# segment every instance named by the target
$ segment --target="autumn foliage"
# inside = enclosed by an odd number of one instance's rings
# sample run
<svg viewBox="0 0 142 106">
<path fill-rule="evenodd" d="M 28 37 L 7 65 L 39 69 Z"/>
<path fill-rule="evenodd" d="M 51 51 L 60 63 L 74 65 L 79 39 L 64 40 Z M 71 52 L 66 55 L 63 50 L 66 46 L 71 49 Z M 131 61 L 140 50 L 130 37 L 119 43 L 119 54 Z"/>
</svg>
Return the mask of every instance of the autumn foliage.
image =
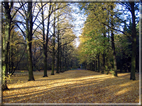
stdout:
<svg viewBox="0 0 142 106">
<path fill-rule="evenodd" d="M 43 72 L 34 72 L 34 75 L 36 80 L 34 81 L 27 81 L 28 76 L 27 72 L 16 73 L 11 77 L 11 81 L 8 82 L 8 86 L 10 90 L 4 91 L 3 92 L 3 103 L 139 103 L 139 76 L 140 75 L 136 74 L 136 80 L 134 81 L 129 80 L 130 73 L 123 73 L 119 74 L 118 73 L 119 77 L 115 77 L 112 75 L 101 74 L 97 72 L 86 70 L 70 70 L 63 73 L 57 74 L 53 76 L 49 75 L 49 77 L 42 77 Z M 51 73 L 51 71 L 48 71 L 48 73 Z"/>
</svg>

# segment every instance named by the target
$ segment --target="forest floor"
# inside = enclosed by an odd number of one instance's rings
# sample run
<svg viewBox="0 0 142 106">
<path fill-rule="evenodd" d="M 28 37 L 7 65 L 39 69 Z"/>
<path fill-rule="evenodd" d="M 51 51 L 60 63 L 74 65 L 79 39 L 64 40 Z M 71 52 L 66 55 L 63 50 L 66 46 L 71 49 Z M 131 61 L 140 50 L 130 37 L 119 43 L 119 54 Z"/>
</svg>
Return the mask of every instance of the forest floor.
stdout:
<svg viewBox="0 0 142 106">
<path fill-rule="evenodd" d="M 86 70 L 70 70 L 63 73 L 58 74 L 57 75 L 55 71 L 55 75 L 50 75 L 52 71 L 48 71 L 48 77 L 42 77 L 43 75 L 43 71 L 39 72 L 38 71 L 34 72 L 34 75 L 35 81 L 27 81 L 28 79 L 28 74 L 27 72 L 15 73 L 15 75 L 11 77 L 11 81 L 8 82 L 8 87 L 10 90 L 3 91 L 3 103 L 139 103 L 139 75 L 140 74 L 136 73 L 136 79 L 137 80 L 133 81 L 129 79 L 130 75 L 130 73 L 120 73 L 119 72 L 118 77 L 115 77 L 111 74 L 107 75 L 92 71 Z"/>
</svg>

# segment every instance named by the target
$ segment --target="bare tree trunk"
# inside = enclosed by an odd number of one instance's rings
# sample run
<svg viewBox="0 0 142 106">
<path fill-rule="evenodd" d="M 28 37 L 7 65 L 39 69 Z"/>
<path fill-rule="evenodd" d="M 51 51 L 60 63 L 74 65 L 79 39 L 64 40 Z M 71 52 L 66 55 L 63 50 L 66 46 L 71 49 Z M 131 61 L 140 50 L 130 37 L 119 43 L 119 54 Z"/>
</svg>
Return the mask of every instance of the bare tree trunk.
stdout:
<svg viewBox="0 0 142 106">
<path fill-rule="evenodd" d="M 60 71 L 59 69 L 60 73 L 62 70 L 60 69 L 62 69 L 61 65 L 62 66 L 61 54 L 62 50 L 61 52 L 62 48 L 60 47 L 59 50 L 60 48 L 59 53 L 59 63 Z M 61 45 L 61 41 L 59 41 L 59 46 L 62 46 Z M 61 40 L 60 37 L 59 39 Z"/>
<path fill-rule="evenodd" d="M 54 71 L 55 61 L 55 22 L 56 18 L 55 17 L 56 17 L 54 12 L 54 20 L 53 31 L 52 44 L 53 42 L 53 48 L 51 49 L 53 49 L 52 53 L 53 51 L 52 56 L 52 70 L 51 75 L 54 75 Z"/>
<path fill-rule="evenodd" d="M 65 45 L 65 48 L 64 53 L 65 53 L 64 57 L 65 61 L 64 59 L 65 62 L 65 66 L 64 64 L 65 68 L 65 71 L 67 71 L 67 45 Z"/>
<path fill-rule="evenodd" d="M 115 48 L 114 37 L 113 29 L 114 25 L 113 22 L 114 24 L 113 19 L 113 15 L 111 13 L 111 41 L 113 53 L 114 67 L 114 76 L 117 76 L 117 67 L 116 54 Z M 113 10 L 113 6 L 111 6 L 111 10 Z"/>
<path fill-rule="evenodd" d="M 42 28 L 43 33 L 42 31 L 43 35 L 43 50 L 44 64 L 44 76 L 42 77 L 47 77 L 47 47 L 45 39 L 45 31 L 44 18 L 43 7 L 42 8 L 42 13 L 41 11 L 42 17 L 42 22 L 43 30 Z M 41 0 L 41 6 L 43 6 L 42 2 Z"/>
<path fill-rule="evenodd" d="M 59 58 L 60 48 L 59 50 L 60 46 L 60 42 L 59 33 L 60 35 L 59 28 L 59 17 L 58 18 L 58 35 L 57 36 L 58 44 L 57 57 L 57 69 L 56 73 L 59 73 L 59 67 L 60 61 L 59 63 Z M 59 15 L 59 13 L 57 14 Z"/>
<path fill-rule="evenodd" d="M 32 47 L 32 31 L 33 27 L 32 16 L 32 2 L 28 2 L 28 15 L 26 21 L 27 30 L 26 28 L 27 36 L 26 40 L 27 42 L 27 47 L 28 61 L 28 66 L 29 76 L 29 80 L 27 81 L 34 81 L 35 80 L 34 77 L 33 72 L 32 57 L 32 49 L 31 51 Z"/>
<path fill-rule="evenodd" d="M 100 57 L 98 53 L 98 72 L 100 72 Z"/>
<path fill-rule="evenodd" d="M 60 49 L 60 57 L 59 55 L 60 61 L 60 72 L 62 72 L 62 46 Z M 61 43 L 60 44 L 61 46 Z"/>
<path fill-rule="evenodd" d="M 65 70 L 65 66 L 64 68 L 65 64 L 64 57 L 65 59 L 64 53 L 65 55 L 64 51 L 65 47 L 64 46 L 66 45 L 63 45 L 62 51 L 62 72 L 66 71 Z M 63 40 L 63 44 L 64 44 L 64 38 Z"/>
<path fill-rule="evenodd" d="M 105 62 L 106 54 L 106 50 L 104 49 L 103 52 L 103 68 L 101 72 L 103 74 L 104 74 L 105 66 Z M 106 38 L 106 34 L 105 27 L 104 28 L 104 34 L 103 32 L 104 38 Z M 105 46 L 105 39 L 104 41 L 104 46 L 103 44 L 104 47 L 105 48 L 106 44 Z"/>
<path fill-rule="evenodd" d="M 8 2 L 4 2 L 5 13 L 6 21 L 6 26 L 2 36 L 2 53 L 3 51 L 2 56 L 2 63 L 3 77 L 2 89 L 5 90 L 7 90 L 8 89 L 7 84 L 7 80 L 6 80 L 8 69 L 9 71 L 9 49 L 10 45 L 9 47 L 10 43 L 10 38 L 11 28 L 11 24 L 12 20 L 11 16 L 10 12 L 11 14 L 11 10 L 13 7 L 13 2 L 11 2 L 11 6 L 9 6 Z M 3 24 L 2 27 L 3 29 Z M 2 8 L 3 10 L 3 7 Z"/>
<path fill-rule="evenodd" d="M 136 66 L 136 30 L 135 19 L 135 15 L 134 2 L 132 2 L 130 3 L 131 7 L 132 21 L 132 50 L 131 63 L 131 69 L 130 80 L 136 80 L 135 76 Z"/>
</svg>

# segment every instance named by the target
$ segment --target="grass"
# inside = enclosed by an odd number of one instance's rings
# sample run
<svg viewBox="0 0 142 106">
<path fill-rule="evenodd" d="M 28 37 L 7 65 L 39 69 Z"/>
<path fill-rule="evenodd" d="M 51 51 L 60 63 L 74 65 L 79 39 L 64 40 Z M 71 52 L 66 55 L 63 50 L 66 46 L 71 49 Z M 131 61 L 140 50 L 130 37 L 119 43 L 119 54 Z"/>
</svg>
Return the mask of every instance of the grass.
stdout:
<svg viewBox="0 0 142 106">
<path fill-rule="evenodd" d="M 114 77 L 113 75 L 109 74 L 109 75 L 97 73 L 97 72 L 86 70 L 70 70 L 63 73 L 58 74 L 57 75 L 55 71 L 55 75 L 50 75 L 52 71 L 48 71 L 48 77 L 42 77 L 43 75 L 43 71 L 39 72 L 38 71 L 34 72 L 34 75 L 35 81 L 27 81 L 28 79 L 28 74 L 25 70 L 22 74 L 17 73 L 13 76 L 11 78 L 11 82 L 8 82 L 8 88 L 11 90 L 3 91 L 3 103 L 139 103 L 139 76 L 136 72 L 136 79 L 135 81 L 129 80 L 130 74 L 131 73 L 124 73 L 118 74 L 118 77 Z"/>
</svg>

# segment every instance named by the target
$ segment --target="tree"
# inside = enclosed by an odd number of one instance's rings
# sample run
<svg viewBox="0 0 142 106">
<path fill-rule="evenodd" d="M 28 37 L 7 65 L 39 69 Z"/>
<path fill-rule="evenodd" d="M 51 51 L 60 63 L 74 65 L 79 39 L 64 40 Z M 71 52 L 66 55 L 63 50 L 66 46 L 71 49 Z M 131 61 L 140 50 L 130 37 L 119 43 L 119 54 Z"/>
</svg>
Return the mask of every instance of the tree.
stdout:
<svg viewBox="0 0 142 106">
<path fill-rule="evenodd" d="M 52 54 L 52 70 L 51 75 L 54 75 L 54 71 L 55 59 L 55 29 L 56 29 L 55 25 L 56 17 L 56 13 L 54 11 L 54 16 L 53 29 L 53 33 L 52 42 L 53 46 L 52 44 L 52 51 L 53 49 Z M 56 5 L 55 3 L 55 7 L 56 9 Z"/>
<path fill-rule="evenodd" d="M 33 36 L 37 30 L 42 23 L 39 23 L 37 26 L 36 22 L 38 19 L 39 14 L 43 6 L 38 10 L 40 11 L 35 12 L 36 2 L 34 3 L 30 2 L 22 3 L 24 2 L 19 2 L 20 7 L 22 7 L 22 8 L 18 10 L 17 8 L 16 12 L 17 10 L 19 14 L 17 16 L 21 17 L 21 19 L 17 20 L 14 21 L 16 26 L 17 26 L 22 33 L 24 38 L 26 41 L 26 45 L 27 57 L 28 63 L 27 65 L 29 73 L 29 81 L 33 81 L 34 79 L 33 70 L 32 51 L 32 43 L 34 40 L 33 41 Z M 33 29 L 33 27 L 34 26 L 37 28 Z"/>
<path fill-rule="evenodd" d="M 110 9 L 108 8 L 110 4 L 104 3 L 90 3 L 84 8 L 86 9 L 86 13 L 88 16 L 86 21 L 85 24 L 83 31 L 83 37 L 86 36 L 90 38 L 88 40 L 84 39 L 86 40 L 84 44 L 86 45 L 85 51 L 87 51 L 86 54 L 90 53 L 89 59 L 88 62 L 90 62 L 91 66 L 93 69 L 91 70 L 94 70 L 95 69 L 92 66 L 94 64 L 95 66 L 96 68 L 97 64 L 96 66 L 94 63 L 95 63 L 95 60 L 99 60 L 98 61 L 98 67 L 99 72 L 101 68 L 101 73 L 104 73 L 105 68 L 105 64 L 106 52 L 105 52 L 108 47 L 109 46 L 110 46 L 106 36 L 106 32 L 108 31 L 106 26 L 105 26 L 101 23 L 108 23 L 109 18 L 108 15 L 108 11 L 110 11 Z M 104 59 L 100 61 L 101 56 L 99 55 L 102 54 L 103 58 Z M 100 62 L 103 62 L 103 68 L 101 65 L 100 67 Z M 82 6 L 84 6 L 83 3 Z M 99 18 L 102 17 L 104 18 Z"/>
<path fill-rule="evenodd" d="M 10 37 L 11 27 L 12 29 L 11 24 L 12 20 L 11 15 L 11 11 L 13 6 L 13 2 L 12 1 L 10 6 L 8 2 L 3 2 L 4 7 L 5 11 L 5 21 L 6 19 L 5 30 L 1 33 L 3 33 L 2 38 L 2 55 L 3 53 L 2 58 L 2 63 L 3 77 L 2 89 L 5 90 L 9 89 L 8 88 L 7 85 L 6 76 L 7 78 L 7 73 L 9 69 L 8 59 L 9 47 Z"/>
<path fill-rule="evenodd" d="M 132 25 L 131 30 L 132 30 L 131 34 L 131 38 L 130 38 L 132 42 L 132 49 L 131 64 L 131 69 L 130 80 L 134 80 L 137 78 L 135 78 L 136 64 L 136 51 L 135 53 L 136 49 L 136 24 L 135 19 L 136 21 L 135 11 L 138 10 L 138 3 L 132 2 L 126 2 L 128 3 L 123 2 L 123 3 L 120 4 L 124 6 L 125 6 L 126 10 L 127 8 L 129 12 L 130 11 L 132 18 Z"/>
<path fill-rule="evenodd" d="M 113 28 L 114 26 L 113 13 L 111 15 L 111 40 L 113 53 L 114 67 L 114 72 L 115 70 L 114 76 L 117 76 L 117 67 L 116 54 L 115 48 L 114 37 Z M 114 7 L 111 5 L 111 9 L 112 11 Z"/>
<path fill-rule="evenodd" d="M 60 60 L 61 62 L 60 58 L 61 60 L 60 55 L 60 29 L 59 20 L 60 22 L 59 18 L 60 17 L 56 18 L 58 19 L 57 22 L 58 22 L 57 25 L 57 32 L 58 30 L 57 35 L 57 40 L 58 44 L 57 51 L 57 68 L 56 73 L 59 73 L 59 66 L 62 66 L 61 65 L 61 64 Z M 59 10 L 58 12 L 58 16 L 59 16 Z M 60 67 L 60 68 L 61 68 L 61 67 Z"/>
<path fill-rule="evenodd" d="M 45 31 L 44 29 L 46 28 L 44 27 L 44 21 L 46 21 L 44 20 L 44 13 L 43 13 L 43 8 L 42 8 L 42 26 L 43 26 L 43 52 L 44 54 L 43 55 L 44 55 L 44 76 L 43 77 L 46 77 L 47 76 L 47 52 L 48 52 L 49 25 L 50 25 L 50 17 L 51 17 L 51 7 L 52 7 L 51 1 L 49 5 L 49 10 L 48 10 L 48 22 L 47 22 L 47 32 L 46 32 L 46 37 L 45 37 L 45 32 L 44 31 Z M 45 39 L 46 38 L 46 39 Z"/>
<path fill-rule="evenodd" d="M 11 51 L 9 50 L 11 50 L 10 46 L 11 40 L 11 36 L 13 36 L 12 32 L 14 32 L 14 25 L 13 21 L 17 12 L 18 11 L 14 11 L 13 13 L 12 9 L 13 11 L 13 6 L 14 4 L 12 0 L 10 3 L 6 1 L 7 2 L 2 2 L 3 7 L 1 8 L 5 10 L 1 12 L 5 13 L 4 14 L 2 17 L 2 55 L 3 53 L 2 58 L 2 62 L 3 76 L 3 80 L 2 89 L 4 90 L 8 89 L 7 84 L 6 77 L 7 79 L 8 71 L 10 71 L 10 62 L 11 62 L 13 61 L 10 61 L 11 55 L 10 56 Z M 18 9 L 19 10 L 21 7 L 18 8 Z M 12 67 L 13 69 L 13 64 Z"/>
<path fill-rule="evenodd" d="M 136 49 L 136 30 L 135 19 L 135 15 L 134 2 L 131 2 L 130 5 L 131 9 L 132 21 L 132 51 L 131 64 L 131 69 L 130 80 L 136 80 L 135 76 L 136 66 L 136 51 L 135 53 Z"/>
<path fill-rule="evenodd" d="M 12 76 L 14 73 L 16 69 L 17 71 L 19 64 L 20 64 L 22 59 L 23 59 L 25 51 L 26 51 L 26 44 L 24 39 L 23 38 L 23 37 L 19 31 L 16 31 L 16 27 L 12 29 L 11 34 L 10 48 L 9 57 L 10 58 L 9 61 L 10 59 L 9 65 L 10 67 L 9 68 L 9 72 Z"/>
<path fill-rule="evenodd" d="M 26 36 L 27 34 L 26 38 L 27 48 L 28 62 L 28 66 L 29 76 L 29 80 L 27 81 L 34 81 L 35 80 L 33 74 L 33 70 L 32 55 L 32 49 L 31 51 L 32 47 L 32 41 L 31 43 L 33 34 L 32 32 L 33 30 L 33 23 L 32 18 L 33 20 L 32 15 L 32 2 L 28 2 L 28 10 L 26 18 Z"/>
<path fill-rule="evenodd" d="M 42 11 L 41 15 L 42 13 L 42 20 L 41 24 L 42 22 L 42 27 L 43 41 L 43 49 L 44 63 L 44 76 L 42 77 L 46 77 L 47 75 L 47 57 L 48 57 L 47 53 L 50 52 L 51 52 L 50 49 L 49 44 L 48 44 L 50 39 L 54 34 L 55 33 L 51 31 L 51 27 L 53 27 L 53 28 L 54 30 L 54 26 L 53 25 L 55 24 L 52 25 L 52 21 L 55 19 L 52 19 L 52 14 L 54 14 L 57 10 L 62 9 L 63 9 L 68 5 L 64 4 L 66 5 L 61 5 L 61 3 L 59 3 L 57 8 L 53 8 L 55 4 L 56 3 L 51 3 L 51 0 L 48 5 L 48 3 L 43 5 L 41 4 Z M 47 11 L 48 14 L 45 19 L 43 9 L 44 5 L 48 6 L 49 7 Z M 47 20 L 47 28 L 43 27 L 46 25 L 44 25 L 46 18 Z M 62 14 L 58 14 L 60 15 L 55 17 L 58 17 Z M 46 30 L 46 34 L 45 32 Z M 55 22 L 56 24 L 56 21 Z"/>
<path fill-rule="evenodd" d="M 42 8 L 42 22 L 43 30 L 42 28 L 43 33 L 42 31 L 43 37 L 43 49 L 44 63 L 44 76 L 42 77 L 47 77 L 47 53 L 48 43 L 49 29 L 50 22 L 51 10 L 51 3 L 49 4 L 48 17 L 47 29 L 46 38 L 45 35 L 45 27 L 44 23 L 45 19 L 44 18 L 44 14 L 43 7 Z M 44 6 L 43 5 L 41 1 L 41 6 Z"/>
</svg>

